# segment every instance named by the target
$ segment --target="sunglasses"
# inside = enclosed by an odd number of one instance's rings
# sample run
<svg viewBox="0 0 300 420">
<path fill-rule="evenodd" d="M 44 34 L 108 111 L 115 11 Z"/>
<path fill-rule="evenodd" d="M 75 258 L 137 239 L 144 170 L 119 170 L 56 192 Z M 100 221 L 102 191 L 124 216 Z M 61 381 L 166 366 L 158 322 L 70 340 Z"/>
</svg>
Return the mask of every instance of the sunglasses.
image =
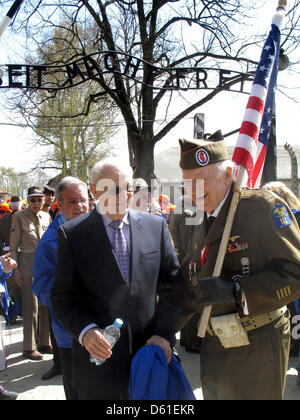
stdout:
<svg viewBox="0 0 300 420">
<path fill-rule="evenodd" d="M 29 202 L 34 203 L 41 203 L 43 200 L 43 198 L 29 198 Z"/>
</svg>

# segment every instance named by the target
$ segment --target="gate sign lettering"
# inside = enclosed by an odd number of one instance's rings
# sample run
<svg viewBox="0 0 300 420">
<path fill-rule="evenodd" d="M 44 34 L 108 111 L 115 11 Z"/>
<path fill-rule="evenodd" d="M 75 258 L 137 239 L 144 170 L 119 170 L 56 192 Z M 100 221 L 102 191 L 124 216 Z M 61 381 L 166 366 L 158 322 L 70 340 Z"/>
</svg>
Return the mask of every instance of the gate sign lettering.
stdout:
<svg viewBox="0 0 300 420">
<path fill-rule="evenodd" d="M 0 65 L 0 88 L 4 89 L 11 88 L 38 89 L 51 91 L 60 90 L 76 86 L 88 80 L 103 79 L 106 74 L 118 74 L 158 90 L 173 90 L 216 89 L 229 90 L 241 93 L 250 93 L 245 91 L 245 82 L 253 79 L 253 73 L 244 73 L 228 70 L 203 67 L 203 68 L 192 67 L 186 68 L 160 68 L 128 54 L 108 51 L 103 51 L 84 56 L 71 63 L 56 66 L 25 64 L 14 64 Z M 144 80 L 144 69 L 148 77 Z M 230 87 L 231 82 L 236 83 Z M 158 79 L 157 74 L 162 74 Z"/>
</svg>

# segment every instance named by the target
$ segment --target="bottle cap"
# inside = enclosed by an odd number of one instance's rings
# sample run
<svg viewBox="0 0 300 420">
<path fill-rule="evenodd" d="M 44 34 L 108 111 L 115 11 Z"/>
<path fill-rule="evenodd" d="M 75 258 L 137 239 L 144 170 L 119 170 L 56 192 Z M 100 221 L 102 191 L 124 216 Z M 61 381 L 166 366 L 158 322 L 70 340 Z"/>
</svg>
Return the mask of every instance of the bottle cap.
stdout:
<svg viewBox="0 0 300 420">
<path fill-rule="evenodd" d="M 117 328 L 121 328 L 123 325 L 123 320 L 119 318 L 117 318 L 116 320 L 115 318 L 114 324 Z"/>
</svg>

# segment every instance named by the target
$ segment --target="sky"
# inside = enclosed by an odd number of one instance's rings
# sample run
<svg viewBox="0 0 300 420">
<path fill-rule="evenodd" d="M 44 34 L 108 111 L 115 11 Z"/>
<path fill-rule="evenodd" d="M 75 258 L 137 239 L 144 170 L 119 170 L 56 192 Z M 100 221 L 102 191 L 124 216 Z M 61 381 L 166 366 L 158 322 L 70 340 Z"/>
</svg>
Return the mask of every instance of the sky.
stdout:
<svg viewBox="0 0 300 420">
<path fill-rule="evenodd" d="M 33 145 L 33 134 L 29 128 L 15 126 L 15 117 L 8 114 L 2 104 L 2 111 L 0 115 L 0 166 L 11 167 L 18 171 L 28 171 L 35 165 L 39 158 L 46 151 L 41 148 Z M 242 121 L 248 97 L 243 94 L 236 94 L 225 92 L 218 96 L 215 100 L 211 101 L 196 112 L 203 112 L 205 116 L 205 132 L 212 132 L 221 129 L 224 134 L 239 128 Z M 300 110 L 300 103 L 285 96 L 280 92 L 276 92 L 276 101 L 277 145 L 283 145 L 287 142 L 292 145 L 300 144 L 298 137 Z M 171 147 L 177 147 L 179 138 L 193 137 L 193 120 L 194 114 L 191 114 L 183 120 L 161 141 L 157 145 L 155 150 L 156 154 Z M 24 63 L 24 57 L 20 56 L 16 47 L 18 40 L 12 37 L 10 28 L 8 28 L 0 41 L 0 50 L 1 64 L 9 64 L 11 57 L 19 54 L 18 61 Z M 300 75 L 296 76 L 288 70 L 279 73 L 278 80 L 278 85 L 287 85 L 292 80 L 293 86 L 300 85 Z M 269 6 L 266 13 L 262 13 L 258 24 L 263 32 L 268 31 L 274 9 Z M 118 150 L 123 156 L 127 156 L 126 133 L 125 128 L 120 131 L 114 142 L 118 145 Z M 300 99 L 300 90 L 285 89 L 286 94 Z M 228 145 L 234 145 L 237 139 L 237 134 L 227 139 Z M 258 48 L 257 55 L 257 62 L 261 53 Z M 0 106 L 3 101 L 0 89 Z M 195 92 L 193 96 L 204 94 Z M 276 9 L 277 0 L 273 2 Z M 169 117 L 172 118 L 172 109 Z"/>
</svg>

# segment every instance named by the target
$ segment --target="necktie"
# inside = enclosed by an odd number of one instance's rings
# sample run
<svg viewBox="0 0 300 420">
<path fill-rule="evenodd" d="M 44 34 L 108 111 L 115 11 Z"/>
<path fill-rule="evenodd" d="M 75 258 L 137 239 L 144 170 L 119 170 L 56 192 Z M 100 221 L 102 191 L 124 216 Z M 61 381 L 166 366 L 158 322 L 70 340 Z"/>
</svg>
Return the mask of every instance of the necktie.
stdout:
<svg viewBox="0 0 300 420">
<path fill-rule="evenodd" d="M 213 223 L 216 218 L 217 217 L 211 216 L 207 219 L 207 231 L 208 233 Z"/>
<path fill-rule="evenodd" d="M 110 223 L 110 226 L 114 229 L 113 242 L 113 248 L 123 277 L 127 284 L 129 284 L 130 274 L 130 258 L 129 251 L 123 230 L 123 220 L 118 220 Z"/>
</svg>

